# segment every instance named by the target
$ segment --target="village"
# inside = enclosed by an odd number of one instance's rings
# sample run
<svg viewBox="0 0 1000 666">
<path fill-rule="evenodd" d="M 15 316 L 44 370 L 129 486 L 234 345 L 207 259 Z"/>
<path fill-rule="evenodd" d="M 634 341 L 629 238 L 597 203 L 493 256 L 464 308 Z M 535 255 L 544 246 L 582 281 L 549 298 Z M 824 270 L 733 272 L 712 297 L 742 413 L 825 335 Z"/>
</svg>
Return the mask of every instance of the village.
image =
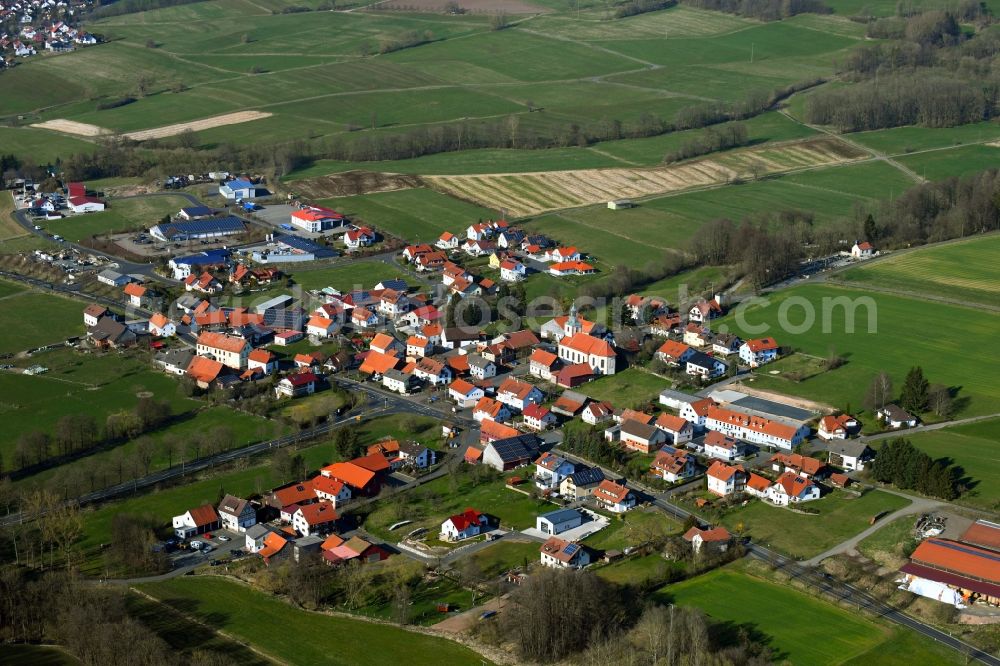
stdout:
<svg viewBox="0 0 1000 666">
<path fill-rule="evenodd" d="M 90 1 L 68 3 L 63 0 L 34 0 L 30 1 L 4 0 L 0 5 L 0 22 L 12 22 L 18 26 L 18 32 L 0 32 L 0 69 L 14 66 L 17 58 L 26 58 L 43 52 L 60 53 L 71 51 L 78 47 L 98 44 L 101 38 L 89 33 L 79 27 L 81 16 L 94 5 Z"/>
<path fill-rule="evenodd" d="M 590 319 L 571 302 L 566 313 L 540 317 L 536 327 L 512 329 L 463 318 L 462 310 L 475 301 L 477 315 L 538 272 L 555 277 L 592 274 L 596 270 L 579 249 L 522 231 L 503 220 L 483 220 L 441 235 L 434 244 L 389 244 L 379 232 L 323 205 L 252 203 L 267 193 L 260 183 L 223 174 L 218 195 L 244 215 L 222 207 L 190 206 L 130 239 L 164 252 L 161 275 L 123 273 L 96 262 L 70 269 L 92 273 L 106 298 L 83 309 L 86 336 L 73 344 L 99 352 L 151 349 L 155 367 L 208 393 L 265 396 L 275 404 L 310 400 L 327 392 L 358 393 L 400 411 L 436 415 L 442 423 L 435 444 L 386 435 L 349 458 L 308 471 L 293 481 L 250 496 L 225 495 L 217 505 L 177 506 L 161 545 L 176 572 L 256 560 L 265 568 L 312 559 L 330 566 L 368 566 L 397 556 L 447 568 L 502 543 L 534 548 L 535 558 L 501 572 L 508 584 L 520 584 L 535 567 L 576 568 L 617 566 L 658 543 L 663 558 L 677 557 L 677 549 L 651 537 L 622 549 L 601 547 L 601 531 L 616 531 L 630 513 L 664 512 L 664 520 L 683 520 L 687 556 L 721 562 L 745 552 L 754 535 L 695 518 L 694 512 L 721 517 L 731 508 L 759 502 L 779 511 L 812 512 L 811 506 L 861 494 L 877 452 L 866 444 L 860 421 L 848 413 L 825 413 L 728 387 L 731 381 L 760 371 L 789 353 L 774 336 L 746 339 L 712 329 L 730 307 L 722 292 L 671 306 L 664 298 L 630 294 L 608 310 L 622 313 L 622 322 Z M 1000 526 L 979 520 L 958 535 L 929 535 L 899 573 L 902 588 L 961 607 L 998 605 L 995 576 L 982 577 L 1000 542 Z M 299 265 L 377 251 L 398 268 L 398 277 L 343 290 L 335 288 L 287 289 Z M 484 485 L 452 501 L 457 513 L 402 509 L 390 525 L 371 519 L 394 497 L 475 469 L 489 470 Z M 25 193 L 14 200 L 39 221 L 103 211 L 107 203 L 80 183 L 68 183 L 64 193 Z M 661 383 L 657 400 L 628 399 L 622 405 L 588 396 L 588 386 L 625 372 L 643 372 Z M 878 409 L 879 428 L 890 431 L 917 427 L 919 419 L 890 401 Z M 509 514 L 496 500 L 476 504 L 486 487 L 526 505 Z M 861 261 L 876 254 L 869 243 L 855 243 L 847 259 Z M 350 404 L 333 409 L 313 416 L 334 426 Z M 238 243 L 251 227 L 269 227 L 261 242 Z M 249 307 L 230 300 L 243 294 L 263 294 Z M 636 352 L 644 346 L 652 351 L 645 361 Z"/>
</svg>

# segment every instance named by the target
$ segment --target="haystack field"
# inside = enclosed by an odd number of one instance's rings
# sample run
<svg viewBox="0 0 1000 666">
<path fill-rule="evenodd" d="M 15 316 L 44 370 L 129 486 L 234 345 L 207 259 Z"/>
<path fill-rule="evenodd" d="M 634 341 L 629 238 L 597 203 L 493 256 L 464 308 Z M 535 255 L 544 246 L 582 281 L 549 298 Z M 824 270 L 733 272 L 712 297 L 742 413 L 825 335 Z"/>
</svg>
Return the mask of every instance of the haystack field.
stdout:
<svg viewBox="0 0 1000 666">
<path fill-rule="evenodd" d="M 426 176 L 422 179 L 434 189 L 495 209 L 504 209 L 511 216 L 527 216 L 547 211 L 590 205 L 620 198 L 637 198 L 726 183 L 738 179 L 756 178 L 765 175 L 853 161 L 864 158 L 868 155 L 832 138 L 821 138 L 733 152 L 677 165 L 652 168 L 595 169 L 507 174 L 492 174 L 460 176 Z"/>
<path fill-rule="evenodd" d="M 63 119 L 53 119 L 41 123 L 37 123 L 30 125 L 31 127 L 50 130 L 77 136 L 93 137 L 110 134 L 110 130 L 95 125 Z"/>
</svg>

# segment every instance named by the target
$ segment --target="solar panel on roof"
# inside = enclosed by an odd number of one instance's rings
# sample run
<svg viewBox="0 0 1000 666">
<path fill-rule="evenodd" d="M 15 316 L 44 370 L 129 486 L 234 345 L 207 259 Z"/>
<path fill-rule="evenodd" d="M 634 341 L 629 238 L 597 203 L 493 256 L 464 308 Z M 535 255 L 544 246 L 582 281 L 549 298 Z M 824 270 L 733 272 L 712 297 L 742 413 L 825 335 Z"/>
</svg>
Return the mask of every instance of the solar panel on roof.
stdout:
<svg viewBox="0 0 1000 666">
<path fill-rule="evenodd" d="M 576 544 L 570 544 L 565 547 L 564 552 L 568 555 L 572 556 L 574 554 L 579 550 L 579 546 Z"/>
</svg>

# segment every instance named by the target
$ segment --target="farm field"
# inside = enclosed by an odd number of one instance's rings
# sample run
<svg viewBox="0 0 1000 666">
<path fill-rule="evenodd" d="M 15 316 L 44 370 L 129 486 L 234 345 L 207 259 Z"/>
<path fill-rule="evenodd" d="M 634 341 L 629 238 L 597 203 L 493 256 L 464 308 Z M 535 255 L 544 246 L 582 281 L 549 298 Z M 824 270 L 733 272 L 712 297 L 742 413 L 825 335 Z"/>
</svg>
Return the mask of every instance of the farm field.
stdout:
<svg viewBox="0 0 1000 666">
<path fill-rule="evenodd" d="M 617 408 L 630 407 L 643 404 L 648 401 L 655 401 L 661 391 L 671 386 L 671 381 L 638 368 L 629 368 L 613 375 L 604 377 L 578 387 L 577 391 L 597 400 L 606 400 L 610 402 Z"/>
<path fill-rule="evenodd" d="M 665 576 L 673 570 L 678 571 L 683 571 L 684 565 L 678 562 L 665 559 L 660 553 L 654 553 L 649 554 L 613 563 L 595 570 L 595 574 L 613 583 L 621 585 L 641 585 L 653 579 L 665 580 Z"/>
<path fill-rule="evenodd" d="M 14 210 L 14 201 L 10 192 L 2 192 L 0 195 L 0 240 L 22 237 L 28 234 L 25 229 L 13 219 L 12 214 Z"/>
<path fill-rule="evenodd" d="M 848 361 L 835 371 L 825 372 L 797 383 L 759 371 L 752 379 L 752 387 L 771 390 L 816 400 L 842 409 L 860 405 L 872 378 L 881 370 L 887 371 L 898 388 L 907 372 L 914 364 L 920 364 L 930 382 L 956 387 L 963 406 L 960 417 L 993 413 L 1000 396 L 1000 387 L 995 380 L 1000 368 L 1000 360 L 988 354 L 971 356 L 967 350 L 987 348 L 995 335 L 1000 315 L 979 310 L 873 292 L 822 285 L 802 285 L 767 296 L 769 304 L 747 307 L 744 316 L 747 323 L 754 326 L 765 323 L 767 331 L 755 328 L 751 335 L 772 335 L 782 344 L 825 359 L 833 349 Z M 929 337 L 912 322 L 925 320 L 961 323 L 963 334 L 960 338 Z M 861 299 L 855 313 L 854 332 L 850 332 L 844 307 L 834 305 L 842 298 Z M 747 336 L 732 313 L 719 322 L 738 334 Z M 815 313 L 814 323 L 803 330 L 807 310 Z M 784 312 L 787 326 L 781 326 L 779 311 Z M 824 316 L 824 302 L 830 315 Z"/>
<path fill-rule="evenodd" d="M 866 618 L 787 587 L 756 578 L 733 567 L 727 567 L 661 589 L 658 593 L 662 601 L 701 608 L 716 622 L 720 623 L 725 636 L 735 641 L 739 627 L 770 638 L 769 646 L 777 652 L 777 660 L 796 664 L 831 665 L 850 663 L 883 663 L 882 655 L 889 654 L 894 663 L 916 666 L 960 663 L 957 655 L 903 629 L 883 627 Z"/>
<path fill-rule="evenodd" d="M 901 290 L 916 295 L 925 294 L 957 300 L 971 305 L 978 304 L 1000 307 L 1000 266 L 988 260 L 1000 254 L 1000 234 L 983 237 L 973 237 L 963 241 L 931 246 L 901 253 L 843 272 L 839 278 L 855 286 Z"/>
<path fill-rule="evenodd" d="M 953 127 L 945 128 L 933 128 L 910 126 L 863 132 L 852 133 L 847 137 L 870 148 L 890 155 L 904 155 L 912 152 L 945 148 L 990 141 L 1000 138 L 1000 124 L 992 120 Z"/>
<path fill-rule="evenodd" d="M 382 280 L 397 278 L 402 278 L 410 282 L 414 282 L 401 267 L 380 262 L 359 260 L 341 263 L 330 267 L 307 270 L 295 270 L 293 280 L 305 290 L 321 289 L 330 286 L 341 291 L 349 291 L 353 289 L 369 289 Z"/>
<path fill-rule="evenodd" d="M 512 569 L 525 566 L 525 562 L 531 565 L 536 564 L 539 556 L 539 543 L 533 542 L 514 541 L 506 539 L 468 556 L 487 580 L 501 575 Z"/>
<path fill-rule="evenodd" d="M 351 648 L 358 645 L 378 645 L 378 655 L 385 663 L 478 665 L 484 662 L 479 655 L 464 647 L 445 639 L 406 631 L 394 627 L 297 609 L 277 599 L 243 585 L 215 577 L 180 578 L 165 582 L 140 586 L 140 590 L 200 621 L 207 622 L 230 635 L 250 644 L 273 658 L 292 664 L 308 665 L 327 661 L 335 656 L 337 662 L 346 666 L 372 664 L 372 654 Z M 303 642 L 301 636 L 311 636 L 310 640 Z"/>
<path fill-rule="evenodd" d="M 84 214 L 67 217 L 61 220 L 46 221 L 39 223 L 51 234 L 58 234 L 71 241 L 78 241 L 97 235 L 118 231 L 129 231 L 149 228 L 159 223 L 165 215 L 175 213 L 189 204 L 188 200 L 180 196 L 172 195 L 158 195 L 145 197 L 111 200 L 108 209 L 102 212 Z"/>
<path fill-rule="evenodd" d="M 431 190 L 419 188 L 322 200 L 319 204 L 331 207 L 349 216 L 355 224 L 363 222 L 412 242 L 434 243 L 445 230 L 464 238 L 464 228 L 483 219 L 494 219 L 499 217 L 499 212 L 482 208 Z"/>
<path fill-rule="evenodd" d="M 897 160 L 923 177 L 933 181 L 951 177 L 960 177 L 988 169 L 1000 167 L 1000 146 L 982 144 L 962 146 L 954 148 L 930 151 L 912 155 L 900 156 Z"/>
<path fill-rule="evenodd" d="M 424 178 L 431 187 L 492 208 L 507 207 L 514 216 L 532 215 L 551 210 L 571 208 L 600 203 L 619 198 L 640 198 L 727 183 L 737 178 L 750 179 L 755 168 L 762 175 L 848 162 L 863 158 L 865 154 L 833 139 L 821 138 L 798 142 L 765 146 L 733 151 L 680 164 L 649 169 L 629 169 L 621 168 L 601 170 L 556 171 L 510 175 L 431 176 Z"/>
<path fill-rule="evenodd" d="M 5 295 L 4 306 L 0 315 L 0 324 L 5 332 L 0 341 L 0 353 L 14 353 L 41 346 L 65 341 L 68 337 L 81 335 L 84 331 L 82 316 L 84 306 L 81 301 L 72 300 L 45 293 L 24 290 L 9 282 L 3 282 L 4 291 L 15 289 Z M 30 318 L 22 315 L 27 312 L 34 313 Z"/>
<path fill-rule="evenodd" d="M 613 519 L 607 527 L 584 539 L 583 543 L 588 547 L 600 550 L 622 550 L 630 546 L 637 546 L 649 541 L 651 537 L 676 532 L 680 529 L 680 525 L 675 521 L 667 517 L 661 510 L 633 510 L 618 518 Z"/>
<path fill-rule="evenodd" d="M 5 152 L 20 155 L 29 155 L 39 162 L 51 162 L 61 157 L 76 153 L 88 153 L 94 150 L 94 144 L 53 132 L 25 127 L 0 127 L 0 145 L 4 146 Z"/>
<path fill-rule="evenodd" d="M 904 498 L 879 491 L 870 491 L 859 497 L 844 491 L 835 491 L 821 499 L 810 503 L 809 507 L 820 512 L 816 515 L 802 514 L 754 500 L 748 505 L 727 512 L 722 521 L 728 529 L 736 531 L 740 523 L 755 542 L 775 548 L 796 558 L 808 558 L 823 552 L 867 527 L 872 516 L 885 511 L 893 511 L 908 505 L 910 501 Z"/>
<path fill-rule="evenodd" d="M 1000 509 L 1000 419 L 993 419 L 949 427 L 928 432 L 901 435 L 935 459 L 944 458 L 963 468 L 965 482 L 972 487 L 956 501 L 993 512 Z"/>
</svg>

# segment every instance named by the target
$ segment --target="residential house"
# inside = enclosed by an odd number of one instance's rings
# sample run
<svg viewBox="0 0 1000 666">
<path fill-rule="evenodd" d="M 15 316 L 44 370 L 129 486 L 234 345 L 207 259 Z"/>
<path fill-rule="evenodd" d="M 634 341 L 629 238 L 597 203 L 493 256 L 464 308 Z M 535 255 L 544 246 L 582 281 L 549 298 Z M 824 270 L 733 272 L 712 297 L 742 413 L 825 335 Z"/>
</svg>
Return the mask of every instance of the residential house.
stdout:
<svg viewBox="0 0 1000 666">
<path fill-rule="evenodd" d="M 725 356 L 739 353 L 741 348 L 744 343 L 738 336 L 730 333 L 720 333 L 714 336 L 711 349 L 714 354 Z"/>
<path fill-rule="evenodd" d="M 413 374 L 417 377 L 434 386 L 448 384 L 452 379 L 452 371 L 446 364 L 433 358 L 426 357 L 418 360 L 414 367 Z"/>
<path fill-rule="evenodd" d="M 392 289 L 387 289 L 382 292 L 379 300 L 378 309 L 380 313 L 393 320 L 407 312 L 410 307 L 410 300 L 406 294 Z"/>
<path fill-rule="evenodd" d="M 335 336 L 341 326 L 338 322 L 328 318 L 319 316 L 312 316 L 307 322 L 305 331 L 308 336 L 319 338 L 327 338 Z"/>
<path fill-rule="evenodd" d="M 162 313 L 156 313 L 150 318 L 148 326 L 149 333 L 155 337 L 171 337 L 176 335 L 176 325 Z"/>
<path fill-rule="evenodd" d="M 709 467 L 706 473 L 708 491 L 720 496 L 726 496 L 744 491 L 748 474 L 741 465 L 732 466 L 716 459 Z"/>
<path fill-rule="evenodd" d="M 189 510 L 183 514 L 173 517 L 172 524 L 174 532 L 180 539 L 188 539 L 194 536 L 219 529 L 220 519 L 215 509 L 210 505 L 206 504 Z"/>
<path fill-rule="evenodd" d="M 766 498 L 768 490 L 772 484 L 770 480 L 751 471 L 748 476 L 744 490 L 748 494 L 762 499 Z"/>
<path fill-rule="evenodd" d="M 574 472 L 576 468 L 575 464 L 560 456 L 547 451 L 534 461 L 536 466 L 535 483 L 540 490 L 557 490 L 565 478 Z"/>
<path fill-rule="evenodd" d="M 526 268 L 521 262 L 513 259 L 506 259 L 500 263 L 500 279 L 507 282 L 518 282 L 523 281 L 526 277 Z"/>
<path fill-rule="evenodd" d="M 373 563 L 386 560 L 390 557 L 389 551 L 379 545 L 373 544 L 358 536 L 355 536 L 342 544 L 323 549 L 322 556 L 325 563 L 331 566 L 335 566 L 353 561 L 365 563 Z"/>
<path fill-rule="evenodd" d="M 803 477 L 819 479 L 829 475 L 830 471 L 825 462 L 815 458 L 795 453 L 788 454 L 784 453 L 777 453 L 768 461 L 774 472 L 791 472 Z"/>
<path fill-rule="evenodd" d="M 895 404 L 889 404 L 878 410 L 878 415 L 885 423 L 890 428 L 895 429 L 913 427 L 917 425 L 918 419 Z"/>
<path fill-rule="evenodd" d="M 716 552 L 723 552 L 727 550 L 732 540 L 732 535 L 722 526 L 710 529 L 704 529 L 694 526 L 689 529 L 683 536 L 684 540 L 691 543 L 692 549 L 696 554 L 701 553 L 703 547 L 706 551 L 710 549 Z"/>
<path fill-rule="evenodd" d="M 451 251 L 458 248 L 460 241 L 459 237 L 447 231 L 443 232 L 435 244 L 438 248 L 447 251 Z"/>
<path fill-rule="evenodd" d="M 313 394 L 316 390 L 316 385 L 320 379 L 317 375 L 310 371 L 306 371 L 284 377 L 277 383 L 274 390 L 276 397 L 282 397 L 295 398 Z"/>
<path fill-rule="evenodd" d="M 728 461 L 732 461 L 739 457 L 743 452 L 743 443 L 738 439 L 728 436 L 721 432 L 715 431 L 709 431 L 703 439 L 704 454 L 707 458 Z"/>
<path fill-rule="evenodd" d="M 658 451 L 651 465 L 651 473 L 668 483 L 675 483 L 696 475 L 696 466 L 694 456 L 686 452 L 670 447 L 664 447 Z"/>
<path fill-rule="evenodd" d="M 380 332 L 373 337 L 369 345 L 369 349 L 378 353 L 395 355 L 405 351 L 405 345 L 390 335 Z"/>
<path fill-rule="evenodd" d="M 278 366 L 277 357 L 269 351 L 262 349 L 255 349 L 248 355 L 247 362 L 247 370 L 264 375 L 269 375 L 276 371 Z"/>
<path fill-rule="evenodd" d="M 529 464 L 536 459 L 541 442 L 540 438 L 534 434 L 521 434 L 490 442 L 483 451 L 482 463 L 502 472 Z"/>
<path fill-rule="evenodd" d="M 417 388 L 417 378 L 410 372 L 406 372 L 395 369 L 388 369 L 382 376 L 382 383 L 385 388 L 391 391 L 405 395 Z"/>
<path fill-rule="evenodd" d="M 526 382 L 520 381 L 512 377 L 508 377 L 500 385 L 497 390 L 497 400 L 514 410 L 523 411 L 529 404 L 540 405 L 544 399 L 544 393 L 536 387 Z"/>
<path fill-rule="evenodd" d="M 136 344 L 137 338 L 136 334 L 131 328 L 109 316 L 105 316 L 98 320 L 97 324 L 89 328 L 87 333 L 92 342 L 99 348 L 123 348 L 130 347 Z"/>
<path fill-rule="evenodd" d="M 311 484 L 307 483 L 293 483 L 274 489 L 264 496 L 264 501 L 267 506 L 280 511 L 286 507 L 311 503 L 317 501 L 315 493 Z"/>
<path fill-rule="evenodd" d="M 703 380 L 712 379 L 725 375 L 728 369 L 728 365 L 725 362 L 699 351 L 696 351 L 686 359 L 686 374 L 698 376 Z"/>
<path fill-rule="evenodd" d="M 334 463 L 324 467 L 320 471 L 321 475 L 343 482 L 350 487 L 352 496 L 373 496 L 379 493 L 381 482 L 377 473 L 357 463 L 358 459 L 350 461 Z M 383 456 L 382 461 L 388 470 L 388 465 Z"/>
<path fill-rule="evenodd" d="M 605 479 L 593 490 L 592 495 L 599 506 L 613 513 L 624 513 L 636 506 L 636 499 L 634 494 L 624 485 Z"/>
<path fill-rule="evenodd" d="M 387 354 L 376 351 L 370 350 L 364 354 L 364 358 L 359 368 L 359 372 L 374 376 L 383 376 L 388 370 L 397 368 L 403 360 L 393 354 Z"/>
<path fill-rule="evenodd" d="M 334 529 L 338 516 L 332 502 L 320 501 L 315 503 L 299 506 L 292 517 L 292 526 L 301 536 L 306 537 L 316 534 L 326 533 Z"/>
<path fill-rule="evenodd" d="M 508 407 L 504 404 L 491 398 L 484 396 L 478 401 L 473 409 L 473 417 L 476 421 L 480 422 L 487 419 L 502 423 L 510 420 L 511 413 Z"/>
<path fill-rule="evenodd" d="M 468 507 L 462 513 L 451 516 L 442 522 L 439 537 L 441 541 L 458 541 L 474 537 L 486 532 L 489 524 L 488 516 Z"/>
<path fill-rule="evenodd" d="M 495 441 L 515 437 L 521 434 L 517 429 L 490 419 L 484 419 L 480 424 L 480 434 L 479 439 L 482 444 L 488 444 Z"/>
<path fill-rule="evenodd" d="M 874 451 L 866 444 L 858 440 L 849 440 L 829 443 L 829 463 L 846 471 L 859 471 L 865 469 L 866 465 L 875 457 Z"/>
<path fill-rule="evenodd" d="M 228 367 L 240 370 L 246 369 L 247 359 L 252 348 L 248 342 L 241 338 L 228 336 L 221 333 L 211 332 L 203 332 L 197 338 L 196 351 L 198 355 L 208 357 L 218 361 Z"/>
<path fill-rule="evenodd" d="M 345 218 L 342 214 L 327 208 L 316 206 L 305 206 L 290 213 L 290 224 L 305 231 L 313 233 L 319 233 L 344 226 Z"/>
<path fill-rule="evenodd" d="M 768 488 L 766 498 L 775 504 L 782 506 L 786 506 L 790 504 L 813 500 L 820 498 L 820 489 L 814 482 L 791 471 L 787 471 L 780 476 L 775 483 Z"/>
<path fill-rule="evenodd" d="M 872 258 L 875 253 L 875 249 L 872 244 L 866 241 L 864 242 L 856 242 L 852 247 L 850 253 L 853 258 L 862 260 Z"/>
<path fill-rule="evenodd" d="M 545 381 L 553 381 L 553 373 L 559 362 L 558 356 L 542 349 L 535 349 L 529 358 L 529 374 Z"/>
<path fill-rule="evenodd" d="M 227 494 L 219 505 L 217 511 L 222 529 L 242 533 L 257 523 L 256 509 L 247 500 Z"/>
<path fill-rule="evenodd" d="M 668 437 L 673 446 L 679 446 L 689 441 L 693 438 L 693 427 L 691 423 L 682 417 L 664 413 L 659 415 L 655 422 L 656 427 L 664 432 Z"/>
<path fill-rule="evenodd" d="M 542 565 L 555 568 L 568 568 L 577 569 L 587 566 L 590 562 L 589 552 L 580 544 L 563 540 L 553 536 L 548 539 L 540 548 L 540 560 Z"/>
<path fill-rule="evenodd" d="M 621 443 L 625 448 L 647 454 L 651 453 L 659 449 L 666 440 L 666 433 L 654 425 L 630 419 L 621 422 L 619 438 Z"/>
<path fill-rule="evenodd" d="M 477 379 L 482 380 L 496 376 L 497 369 L 495 363 L 478 354 L 468 354 L 469 371 L 472 376 Z"/>
<path fill-rule="evenodd" d="M 589 425 L 594 426 L 612 419 L 614 410 L 612 405 L 606 401 L 592 401 L 582 410 L 581 419 Z"/>
<path fill-rule="evenodd" d="M 541 431 L 555 425 L 558 421 L 556 415 L 551 412 L 551 410 L 538 404 L 530 403 L 524 409 L 522 413 L 524 425 L 534 430 Z"/>
<path fill-rule="evenodd" d="M 218 361 L 202 356 L 194 356 L 185 371 L 187 375 L 191 377 L 201 389 L 208 389 L 222 374 L 225 366 Z"/>
<path fill-rule="evenodd" d="M 589 496 L 605 478 L 601 468 L 576 465 L 575 471 L 563 479 L 559 487 L 559 494 L 563 497 L 570 500 L 577 500 Z"/>
<path fill-rule="evenodd" d="M 689 309 L 688 318 L 689 322 L 703 323 L 721 316 L 723 312 L 722 305 L 723 302 L 721 294 L 717 294 L 712 300 L 701 300 L 696 303 Z"/>
<path fill-rule="evenodd" d="M 693 424 L 695 431 L 703 430 L 706 426 L 709 409 L 718 405 L 711 398 L 704 398 L 682 403 L 679 409 L 680 416 Z"/>
<path fill-rule="evenodd" d="M 683 337 L 683 343 L 692 347 L 701 348 L 708 346 L 712 343 L 713 337 L 712 333 L 698 324 L 692 323 L 688 323 L 684 330 Z"/>
<path fill-rule="evenodd" d="M 536 517 L 536 529 L 544 534 L 551 535 L 557 535 L 576 528 L 583 524 L 584 515 L 579 509 L 567 508 L 553 511 L 540 515 Z"/>
<path fill-rule="evenodd" d="M 742 362 L 751 367 L 757 367 L 773 361 L 777 358 L 780 348 L 774 338 L 769 337 L 748 340 L 741 345 L 739 349 L 739 355 Z"/>
<path fill-rule="evenodd" d="M 480 399 L 484 398 L 484 393 L 482 389 L 462 379 L 455 379 L 449 386 L 449 398 L 455 401 L 458 407 L 462 409 L 472 407 L 476 405 Z"/>
<path fill-rule="evenodd" d="M 147 293 L 147 288 L 137 283 L 129 283 L 124 286 L 123 291 L 125 297 L 128 304 L 134 307 L 142 307 L 145 301 Z"/>
<path fill-rule="evenodd" d="M 686 362 L 687 360 L 695 351 L 692 347 L 684 343 L 672 340 L 666 340 L 654 354 L 655 358 L 667 364 L 676 366 Z"/>
<path fill-rule="evenodd" d="M 860 427 L 860 423 L 852 416 L 848 414 L 841 414 L 836 416 L 832 415 L 825 416 L 820 420 L 817 432 L 818 436 L 825 440 L 845 440 L 857 431 Z"/>
<path fill-rule="evenodd" d="M 264 548 L 266 537 L 274 532 L 273 530 L 265 524 L 257 523 L 247 529 L 244 534 L 245 538 L 245 550 L 250 553 L 258 553 Z"/>
<path fill-rule="evenodd" d="M 461 327 L 443 328 L 440 333 L 440 346 L 447 350 L 458 349 L 474 345 L 479 342 L 481 336 L 479 331 Z"/>
<path fill-rule="evenodd" d="M 172 349 L 159 352 L 154 356 L 154 363 L 161 366 L 166 373 L 180 376 L 185 374 L 195 355 L 187 349 Z"/>
<path fill-rule="evenodd" d="M 351 322 L 354 327 L 362 329 L 375 327 L 378 323 L 379 319 L 377 315 L 366 308 L 360 307 L 355 307 L 351 313 Z"/>
<path fill-rule="evenodd" d="M 370 246 L 376 242 L 376 235 L 374 231 L 367 227 L 360 227 L 358 228 L 350 229 L 345 233 L 343 238 L 345 245 L 348 249 L 356 250 L 362 248 Z"/>
<path fill-rule="evenodd" d="M 331 503 L 335 509 L 350 500 L 352 496 L 350 487 L 344 482 L 320 474 L 309 481 L 308 484 L 312 489 L 318 501 Z"/>
<path fill-rule="evenodd" d="M 417 359 L 426 357 L 433 354 L 434 346 L 427 337 L 416 335 L 408 337 L 405 346 L 405 351 L 407 358 Z"/>
<path fill-rule="evenodd" d="M 206 271 L 197 276 L 193 274 L 188 275 L 184 280 L 185 288 L 186 291 L 195 291 L 210 294 L 215 294 L 221 292 L 223 288 L 222 284 L 210 273 Z"/>
<path fill-rule="evenodd" d="M 564 262 L 553 263 L 549 267 L 549 274 L 558 277 L 573 275 L 584 275 L 596 273 L 596 269 L 593 265 L 580 261 L 568 261 Z"/>
<path fill-rule="evenodd" d="M 104 306 L 97 304 L 91 304 L 86 307 L 83 312 L 83 320 L 86 327 L 95 327 L 100 319 L 106 316 L 110 316 L 111 312 Z"/>
</svg>

